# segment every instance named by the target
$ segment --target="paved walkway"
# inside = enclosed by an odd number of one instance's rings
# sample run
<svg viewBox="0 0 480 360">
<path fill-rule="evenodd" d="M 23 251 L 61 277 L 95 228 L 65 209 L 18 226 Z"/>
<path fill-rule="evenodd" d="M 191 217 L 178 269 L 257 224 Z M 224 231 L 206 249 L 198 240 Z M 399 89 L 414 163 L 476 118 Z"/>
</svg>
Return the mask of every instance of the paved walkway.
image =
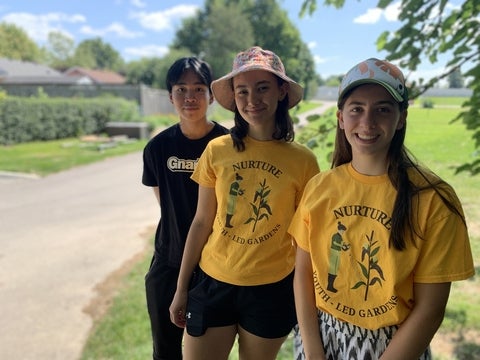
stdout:
<svg viewBox="0 0 480 360">
<path fill-rule="evenodd" d="M 92 325 L 92 319 L 85 311 L 98 295 L 96 286 L 142 251 L 153 233 L 159 211 L 151 190 L 141 184 L 142 161 L 141 154 L 137 152 L 69 170 L 42 178 L 28 176 L 19 177 L 6 173 L 0 175 L 0 360 L 77 360 L 80 355 Z M 319 108 L 302 115 L 301 118 L 329 107 L 333 104 L 327 102 Z"/>
<path fill-rule="evenodd" d="M 142 158 L 139 152 L 52 175 L 41 179 L 0 176 L 0 360 L 73 360 L 79 357 L 92 325 L 92 319 L 84 310 L 97 295 L 95 286 L 116 270 L 122 267 L 125 262 L 143 250 L 153 231 L 158 211 L 151 190 L 141 185 Z"/>
</svg>

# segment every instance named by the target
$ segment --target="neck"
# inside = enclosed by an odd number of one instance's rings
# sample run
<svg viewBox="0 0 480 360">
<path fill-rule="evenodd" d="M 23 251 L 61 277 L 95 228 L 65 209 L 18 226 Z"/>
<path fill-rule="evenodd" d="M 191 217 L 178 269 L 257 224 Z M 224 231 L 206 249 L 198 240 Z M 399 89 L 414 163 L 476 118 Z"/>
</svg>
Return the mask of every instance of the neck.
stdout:
<svg viewBox="0 0 480 360">
<path fill-rule="evenodd" d="M 203 121 L 195 122 L 194 123 L 190 122 L 186 122 L 180 121 L 179 125 L 183 135 L 190 139 L 198 139 L 203 137 L 210 132 L 214 125 L 214 122 L 209 121 L 205 118 Z"/>
<path fill-rule="evenodd" d="M 388 164 L 385 158 L 380 159 L 371 157 L 357 157 L 352 160 L 352 165 L 355 170 L 361 174 L 371 176 L 377 176 L 386 174 L 388 170 Z"/>
</svg>

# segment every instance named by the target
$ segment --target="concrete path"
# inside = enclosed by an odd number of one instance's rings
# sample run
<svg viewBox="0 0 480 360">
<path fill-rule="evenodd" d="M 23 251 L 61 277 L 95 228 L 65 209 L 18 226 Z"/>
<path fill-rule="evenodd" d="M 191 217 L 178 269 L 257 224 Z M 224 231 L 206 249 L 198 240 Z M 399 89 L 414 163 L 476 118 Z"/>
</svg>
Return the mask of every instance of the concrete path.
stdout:
<svg viewBox="0 0 480 360">
<path fill-rule="evenodd" d="M 30 176 L 17 177 L 7 173 L 0 173 L 0 360 L 75 360 L 79 358 L 92 325 L 92 318 L 85 310 L 96 300 L 98 285 L 144 250 L 154 231 L 159 210 L 151 190 L 141 184 L 142 162 L 141 153 L 134 153 L 40 178 Z M 323 103 L 319 108 L 301 115 L 300 124 L 308 114 L 321 112 L 335 103 Z"/>
<path fill-rule="evenodd" d="M 141 184 L 142 160 L 141 153 L 134 153 L 38 179 L 32 178 L 16 178 L 6 175 L 0 177 L 0 360 L 73 360 L 79 357 L 92 325 L 92 319 L 84 310 L 98 296 L 95 286 L 133 257 L 142 251 L 153 232 L 158 211 L 152 191 Z"/>
</svg>

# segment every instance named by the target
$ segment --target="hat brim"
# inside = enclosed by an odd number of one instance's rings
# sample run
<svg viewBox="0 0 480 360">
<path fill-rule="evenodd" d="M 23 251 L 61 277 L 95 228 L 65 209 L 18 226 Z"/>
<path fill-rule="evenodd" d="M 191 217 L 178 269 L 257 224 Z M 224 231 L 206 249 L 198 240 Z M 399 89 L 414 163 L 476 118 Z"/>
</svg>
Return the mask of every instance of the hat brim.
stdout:
<svg viewBox="0 0 480 360">
<path fill-rule="evenodd" d="M 366 84 L 376 84 L 380 85 L 386 89 L 394 99 L 398 102 L 402 102 L 406 101 L 403 96 L 398 93 L 393 87 L 386 83 L 385 82 L 374 79 L 361 79 L 351 83 L 339 94 L 337 103 L 339 104 L 343 99 L 346 93 L 355 88 L 361 85 Z"/>
<path fill-rule="evenodd" d="M 253 66 L 249 65 L 248 69 L 240 68 L 212 82 L 211 87 L 215 100 L 223 107 L 233 112 L 234 112 L 236 107 L 235 103 L 234 92 L 232 86 L 232 79 L 239 74 L 249 71 L 257 70 L 261 70 L 270 72 L 287 82 L 289 84 L 288 97 L 289 101 L 288 108 L 292 108 L 298 104 L 303 98 L 303 87 L 284 74 L 271 71 L 262 66 Z"/>
</svg>

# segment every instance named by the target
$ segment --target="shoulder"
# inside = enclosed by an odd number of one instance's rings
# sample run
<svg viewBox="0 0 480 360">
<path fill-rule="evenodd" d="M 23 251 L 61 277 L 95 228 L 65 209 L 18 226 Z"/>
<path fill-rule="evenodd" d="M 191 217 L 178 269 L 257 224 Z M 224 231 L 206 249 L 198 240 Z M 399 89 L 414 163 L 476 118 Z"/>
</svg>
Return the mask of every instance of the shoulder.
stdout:
<svg viewBox="0 0 480 360">
<path fill-rule="evenodd" d="M 223 134 L 225 135 L 221 135 L 211 140 L 210 141 L 207 146 L 211 148 L 218 147 L 222 147 L 227 145 L 232 146 L 233 146 L 231 136 L 228 134 Z"/>
<path fill-rule="evenodd" d="M 317 185 L 321 183 L 327 183 L 325 182 L 331 183 L 340 184 L 339 185 L 349 179 L 350 177 L 347 166 L 347 163 L 328 170 L 322 171 L 314 176 L 310 181 L 313 184 Z"/>
<path fill-rule="evenodd" d="M 219 123 L 218 124 L 215 120 L 214 122 L 213 120 L 214 126 L 213 130 L 214 134 L 229 134 L 229 129 L 228 129 Z"/>
<path fill-rule="evenodd" d="M 289 151 L 292 151 L 300 155 L 301 155 L 316 159 L 316 157 L 312 150 L 305 145 L 302 144 L 295 141 L 291 142 L 285 142 L 286 145 L 289 149 Z"/>
<path fill-rule="evenodd" d="M 179 128 L 179 124 L 177 123 L 176 123 L 164 129 L 158 133 L 149 140 L 148 144 L 152 143 L 156 143 L 158 142 L 167 140 L 167 139 L 175 137 Z"/>
</svg>

